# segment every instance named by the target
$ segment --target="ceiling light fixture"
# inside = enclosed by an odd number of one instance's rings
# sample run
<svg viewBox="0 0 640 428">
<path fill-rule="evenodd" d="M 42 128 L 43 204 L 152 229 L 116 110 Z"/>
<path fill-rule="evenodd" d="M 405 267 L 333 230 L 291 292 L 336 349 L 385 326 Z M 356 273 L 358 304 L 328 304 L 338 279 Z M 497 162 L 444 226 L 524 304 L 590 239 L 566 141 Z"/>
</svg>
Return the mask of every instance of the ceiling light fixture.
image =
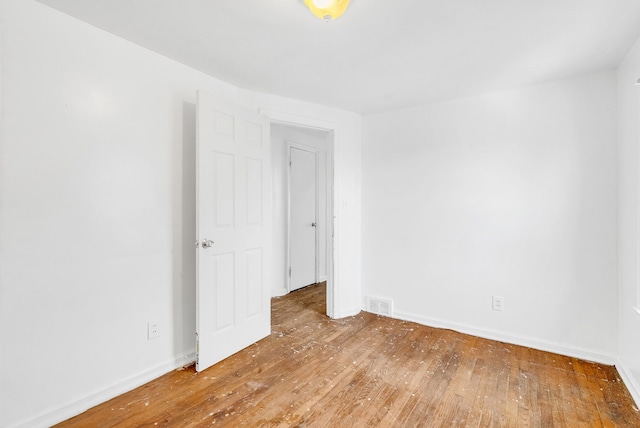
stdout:
<svg viewBox="0 0 640 428">
<path fill-rule="evenodd" d="M 345 12 L 348 7 L 350 0 L 304 0 L 306 5 L 315 16 L 328 22 L 329 21 L 339 18 Z"/>
</svg>

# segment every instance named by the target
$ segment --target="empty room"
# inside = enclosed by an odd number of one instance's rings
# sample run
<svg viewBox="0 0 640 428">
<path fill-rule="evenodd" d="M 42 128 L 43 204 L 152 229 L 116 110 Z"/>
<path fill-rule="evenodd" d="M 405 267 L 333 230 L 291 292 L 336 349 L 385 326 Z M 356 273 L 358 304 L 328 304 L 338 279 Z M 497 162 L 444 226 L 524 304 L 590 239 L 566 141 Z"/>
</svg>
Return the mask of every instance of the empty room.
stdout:
<svg viewBox="0 0 640 428">
<path fill-rule="evenodd" d="M 281 426 L 640 427 L 640 3 L 636 0 L 393 0 L 0 0 L 0 427 L 97 426 Z"/>
</svg>

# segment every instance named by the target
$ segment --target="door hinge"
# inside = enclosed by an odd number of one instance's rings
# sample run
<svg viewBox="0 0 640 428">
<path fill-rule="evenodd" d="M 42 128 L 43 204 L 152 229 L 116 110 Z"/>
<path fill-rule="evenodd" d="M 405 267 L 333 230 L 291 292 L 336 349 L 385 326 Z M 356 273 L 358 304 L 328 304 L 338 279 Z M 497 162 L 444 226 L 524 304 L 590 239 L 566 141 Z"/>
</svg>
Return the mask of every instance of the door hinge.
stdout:
<svg viewBox="0 0 640 428">
<path fill-rule="evenodd" d="M 288 270 L 289 276 L 290 277 L 291 277 L 292 271 L 291 267 L 289 267 L 289 272 Z"/>
</svg>

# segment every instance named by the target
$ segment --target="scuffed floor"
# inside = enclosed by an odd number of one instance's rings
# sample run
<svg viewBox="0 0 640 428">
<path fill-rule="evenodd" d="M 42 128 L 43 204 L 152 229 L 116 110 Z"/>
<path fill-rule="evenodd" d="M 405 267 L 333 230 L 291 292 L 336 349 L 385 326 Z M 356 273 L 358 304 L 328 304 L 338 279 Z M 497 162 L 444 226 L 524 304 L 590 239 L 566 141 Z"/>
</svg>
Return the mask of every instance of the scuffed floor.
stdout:
<svg viewBox="0 0 640 428">
<path fill-rule="evenodd" d="M 203 372 L 197 374 L 193 367 L 177 370 L 59 425 L 63 427 L 87 426 L 98 427 L 203 427 L 207 426 L 322 427 L 454 427 L 640 427 L 640 414 L 614 368 L 566 357 L 366 313 L 340 320 L 330 320 L 324 313 L 325 290 L 323 283 L 272 300 L 272 332 L 270 336 Z"/>
</svg>

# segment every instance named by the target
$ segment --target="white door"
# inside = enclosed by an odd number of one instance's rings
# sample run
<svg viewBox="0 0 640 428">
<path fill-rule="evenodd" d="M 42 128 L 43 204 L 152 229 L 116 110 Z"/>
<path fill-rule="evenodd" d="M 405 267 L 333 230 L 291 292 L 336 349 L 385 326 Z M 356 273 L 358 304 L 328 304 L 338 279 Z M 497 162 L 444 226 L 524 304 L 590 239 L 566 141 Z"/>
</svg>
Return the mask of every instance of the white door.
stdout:
<svg viewBox="0 0 640 428">
<path fill-rule="evenodd" d="M 297 147 L 290 147 L 290 173 L 289 177 L 290 187 L 290 292 L 317 282 L 317 195 L 318 191 L 317 184 L 317 151 L 310 149 L 305 149 Z"/>
<path fill-rule="evenodd" d="M 199 90 L 197 104 L 197 251 L 197 350 L 196 370 L 201 371 L 270 334 L 270 297 L 267 271 L 271 212 L 270 205 L 269 121 L 256 112 L 216 98 Z"/>
</svg>

